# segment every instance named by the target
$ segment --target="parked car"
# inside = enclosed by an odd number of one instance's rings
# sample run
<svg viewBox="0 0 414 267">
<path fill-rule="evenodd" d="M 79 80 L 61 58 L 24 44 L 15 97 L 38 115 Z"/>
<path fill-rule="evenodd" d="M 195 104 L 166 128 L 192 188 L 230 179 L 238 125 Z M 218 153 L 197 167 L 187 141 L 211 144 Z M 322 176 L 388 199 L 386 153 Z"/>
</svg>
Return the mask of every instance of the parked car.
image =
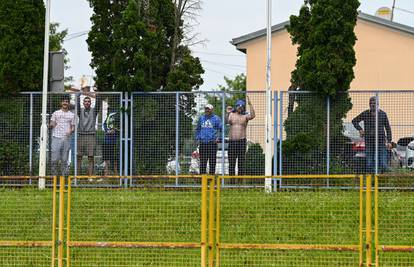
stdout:
<svg viewBox="0 0 414 267">
<path fill-rule="evenodd" d="M 345 156 L 351 168 L 352 168 L 357 172 L 364 172 L 366 167 L 365 141 L 363 137 L 361 137 L 359 131 L 354 127 L 352 123 L 348 122 L 343 124 L 343 130 L 342 134 L 348 140 L 347 144 L 347 148 L 345 150 L 346 155 Z"/>
<path fill-rule="evenodd" d="M 407 155 L 411 158 L 413 158 L 414 156 L 414 151 L 410 149 L 408 149 L 408 145 L 412 142 L 414 141 L 414 137 L 403 137 L 398 140 L 393 150 L 399 162 L 399 166 L 402 167 L 407 167 L 408 164 Z M 414 146 L 414 142 L 411 146 L 412 147 Z M 407 150 L 411 150 L 408 153 L 407 152 Z M 410 165 L 412 164 L 412 160 L 410 160 L 411 164 Z"/>
<path fill-rule="evenodd" d="M 405 151 L 405 153 L 401 153 L 403 156 L 403 166 L 412 169 L 414 169 L 414 138 L 412 137 L 406 137 L 399 140 L 400 146 L 400 150 Z"/>
<path fill-rule="evenodd" d="M 191 174 L 199 174 L 199 168 L 200 164 L 199 159 L 199 150 L 198 145 L 196 149 L 192 152 L 191 157 L 189 164 L 188 172 Z M 222 169 L 223 164 L 222 159 L 223 158 L 222 153 L 222 146 L 221 148 L 222 143 L 218 143 L 218 147 L 216 161 L 216 174 L 222 174 Z M 225 137 L 224 150 L 224 173 L 229 174 L 228 150 L 228 145 L 229 139 Z M 175 157 L 171 157 L 168 161 L 166 166 L 168 174 L 175 174 L 176 170 L 176 162 Z M 181 171 L 181 165 L 187 163 L 183 162 L 180 162 L 178 168 L 180 174 Z M 252 142 L 247 140 L 247 151 Z M 236 172 L 237 170 L 237 162 L 236 164 Z M 207 166 L 207 172 L 208 170 L 208 164 Z"/>
</svg>

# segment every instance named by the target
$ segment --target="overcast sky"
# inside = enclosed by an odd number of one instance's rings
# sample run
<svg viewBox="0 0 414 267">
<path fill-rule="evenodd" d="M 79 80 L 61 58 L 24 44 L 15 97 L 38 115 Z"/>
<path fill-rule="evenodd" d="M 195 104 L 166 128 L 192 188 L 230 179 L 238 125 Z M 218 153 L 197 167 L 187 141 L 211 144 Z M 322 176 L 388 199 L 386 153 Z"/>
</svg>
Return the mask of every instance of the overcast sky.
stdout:
<svg viewBox="0 0 414 267">
<path fill-rule="evenodd" d="M 232 78 L 237 74 L 245 72 L 246 60 L 244 54 L 238 51 L 229 42 L 234 38 L 262 29 L 266 27 L 266 0 L 203 0 L 203 4 L 199 19 L 199 25 L 196 30 L 200 33 L 200 39 L 207 40 L 204 44 L 192 47 L 195 56 L 199 57 L 205 70 L 204 78 L 203 90 L 215 90 L 218 84 L 224 84 L 223 75 Z M 69 54 L 70 62 L 70 68 L 65 74 L 75 77 L 75 86 L 79 86 L 79 80 L 83 75 L 93 77 L 94 73 L 89 66 L 91 58 L 86 42 L 87 32 L 91 26 L 90 17 L 92 13 L 87 0 L 72 0 L 68 1 L 56 0 L 50 0 L 52 5 L 51 14 L 51 21 L 60 23 L 60 29 L 68 29 L 69 33 L 64 45 Z M 272 0 L 272 23 L 275 24 L 288 20 L 290 15 L 298 13 L 303 0 Z M 393 21 L 414 27 L 414 0 L 396 0 L 396 8 Z M 391 7 L 393 0 L 361 0 L 360 11 L 373 15 L 377 9 L 384 6 Z M 276 57 L 272 61 L 277 62 Z"/>
</svg>

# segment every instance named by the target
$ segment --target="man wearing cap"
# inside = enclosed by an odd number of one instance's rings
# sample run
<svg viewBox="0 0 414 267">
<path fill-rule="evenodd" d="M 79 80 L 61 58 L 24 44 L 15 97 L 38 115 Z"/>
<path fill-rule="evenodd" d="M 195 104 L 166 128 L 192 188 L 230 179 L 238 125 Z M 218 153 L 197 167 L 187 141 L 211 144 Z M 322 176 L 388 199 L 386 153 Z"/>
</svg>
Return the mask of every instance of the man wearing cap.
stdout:
<svg viewBox="0 0 414 267">
<path fill-rule="evenodd" d="M 70 147 L 70 138 L 75 128 L 75 114 L 69 111 L 69 97 L 64 97 L 61 102 L 61 109 L 54 112 L 51 117 L 49 126 L 52 130 L 52 137 L 51 148 L 52 152 L 51 157 L 52 171 L 52 175 L 58 175 L 57 170 L 57 166 L 60 160 L 61 170 L 61 175 L 67 176 L 68 172 L 68 163 L 67 165 L 69 151 Z"/>
<path fill-rule="evenodd" d="M 247 139 L 246 138 L 246 132 L 248 121 L 249 121 L 255 118 L 255 112 L 253 106 L 250 101 L 249 97 L 247 97 L 248 103 L 250 109 L 250 113 L 246 113 L 246 105 L 244 100 L 237 100 L 235 108 L 228 106 L 226 111 L 227 111 L 225 118 L 226 119 L 226 123 L 230 125 L 230 134 L 228 151 L 229 167 L 229 175 L 235 175 L 236 159 L 238 162 L 238 175 L 245 175 L 245 159 Z"/>
<path fill-rule="evenodd" d="M 216 160 L 217 148 L 217 144 L 220 139 L 220 136 L 222 128 L 222 124 L 221 120 L 218 116 L 213 113 L 213 105 L 207 103 L 204 108 L 205 108 L 205 114 L 201 116 L 198 121 L 196 131 L 196 139 L 199 143 L 200 167 L 200 174 L 206 174 L 206 170 L 207 162 L 209 163 L 209 174 L 215 174 Z"/>
</svg>

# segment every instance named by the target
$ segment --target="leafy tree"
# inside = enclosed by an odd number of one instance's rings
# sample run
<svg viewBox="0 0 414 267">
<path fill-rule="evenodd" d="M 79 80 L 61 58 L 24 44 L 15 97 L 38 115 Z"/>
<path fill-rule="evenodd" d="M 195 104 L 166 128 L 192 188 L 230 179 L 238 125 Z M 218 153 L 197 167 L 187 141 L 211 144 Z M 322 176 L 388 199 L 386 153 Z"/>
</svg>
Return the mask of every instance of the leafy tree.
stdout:
<svg viewBox="0 0 414 267">
<path fill-rule="evenodd" d="M 42 87 L 44 24 L 44 17 L 45 11 L 43 1 L 9 0 L 4 0 L 0 2 L 0 95 L 16 94 L 21 91 L 39 91 Z"/>
<path fill-rule="evenodd" d="M 12 0 L 1 0 L 0 5 L 0 130 L 0 143 L 3 144 L 0 150 L 0 175 L 27 175 L 28 166 L 29 136 L 29 101 L 27 96 L 18 95 L 22 91 L 42 91 L 44 43 L 45 8 L 42 1 Z M 52 23 L 50 29 L 50 50 L 62 50 L 63 37 L 67 34 L 66 30 L 61 32 L 57 31 L 58 23 Z M 33 129 L 40 129 L 39 120 L 33 119 Z"/>
<path fill-rule="evenodd" d="M 237 100 L 246 98 L 246 77 L 244 73 L 236 75 L 233 79 L 224 76 L 225 85 L 218 85 L 219 92 L 224 92 L 226 95 L 225 99 L 226 99 L 225 107 L 228 106 L 234 106 Z M 222 113 L 222 94 L 215 94 L 214 95 L 210 95 L 206 97 L 208 103 L 212 104 L 215 108 L 215 113 L 221 117 Z"/>
<path fill-rule="evenodd" d="M 188 47 L 182 44 L 182 34 L 177 35 L 177 46 L 173 45 L 175 28 L 174 19 L 174 6 L 172 0 L 137 0 L 106 2 L 95 0 L 88 0 L 95 13 L 92 17 L 93 26 L 88 39 L 89 48 L 93 58 L 91 66 L 96 69 L 96 83 L 100 91 L 148 92 L 157 91 L 189 91 L 198 89 L 202 82 L 201 74 L 204 72 L 198 58 L 193 57 Z M 171 149 L 175 149 L 175 120 L 176 98 L 175 94 L 165 95 L 151 95 L 147 96 L 141 94 L 134 97 L 134 132 L 139 136 L 134 140 L 137 162 L 136 167 L 138 172 L 157 173 L 164 170 Z M 179 98 L 180 116 L 180 138 L 189 138 L 192 134 L 192 116 L 195 104 L 193 95 L 183 95 Z M 159 138 L 161 132 L 164 138 Z M 174 61 L 171 60 L 174 52 Z"/>
<path fill-rule="evenodd" d="M 195 24 L 197 26 L 197 18 L 201 9 L 202 0 L 172 0 L 174 7 L 174 31 L 172 41 L 171 68 L 173 69 L 176 62 L 177 56 L 177 52 L 179 49 L 180 43 L 182 40 L 185 44 L 190 46 L 196 44 L 204 42 L 203 40 L 199 41 L 197 37 L 198 37 L 198 33 L 193 32 Z"/>
<path fill-rule="evenodd" d="M 92 55 L 92 60 L 90 65 L 96 72 L 95 82 L 100 91 L 113 91 L 114 79 L 114 75 L 112 72 L 112 59 L 115 52 L 114 39 L 114 26 L 118 24 L 121 20 L 122 12 L 125 8 L 129 0 L 106 1 L 96 0 L 89 0 L 90 6 L 94 12 L 91 18 L 92 26 L 91 30 L 89 33 L 87 41 L 89 49 Z"/>
<path fill-rule="evenodd" d="M 315 92 L 311 95 L 300 95 L 296 96 L 297 107 L 285 122 L 287 137 L 287 148 L 291 147 L 296 149 L 285 150 L 291 157 L 293 153 L 311 153 L 324 150 L 326 143 L 326 100 L 328 96 L 331 103 L 331 135 L 335 138 L 341 135 L 343 119 L 352 106 L 347 92 L 354 77 L 353 68 L 356 62 L 354 47 L 356 39 L 354 28 L 356 24 L 359 0 L 305 0 L 298 16 L 291 16 L 288 30 L 291 35 L 292 43 L 298 45 L 296 68 L 292 73 L 292 82 L 302 90 Z"/>
</svg>

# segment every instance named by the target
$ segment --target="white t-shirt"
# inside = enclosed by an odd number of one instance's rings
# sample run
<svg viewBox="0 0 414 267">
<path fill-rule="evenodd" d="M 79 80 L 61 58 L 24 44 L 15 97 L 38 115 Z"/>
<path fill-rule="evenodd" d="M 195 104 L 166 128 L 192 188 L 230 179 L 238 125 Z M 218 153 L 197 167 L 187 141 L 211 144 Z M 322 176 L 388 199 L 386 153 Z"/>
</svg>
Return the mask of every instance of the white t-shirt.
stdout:
<svg viewBox="0 0 414 267">
<path fill-rule="evenodd" d="M 75 114 L 69 111 L 64 111 L 60 109 L 52 113 L 51 121 L 55 122 L 56 124 L 52 131 L 52 135 L 53 137 L 62 138 L 66 138 L 68 133 L 71 131 L 72 126 L 75 126 Z"/>
</svg>

